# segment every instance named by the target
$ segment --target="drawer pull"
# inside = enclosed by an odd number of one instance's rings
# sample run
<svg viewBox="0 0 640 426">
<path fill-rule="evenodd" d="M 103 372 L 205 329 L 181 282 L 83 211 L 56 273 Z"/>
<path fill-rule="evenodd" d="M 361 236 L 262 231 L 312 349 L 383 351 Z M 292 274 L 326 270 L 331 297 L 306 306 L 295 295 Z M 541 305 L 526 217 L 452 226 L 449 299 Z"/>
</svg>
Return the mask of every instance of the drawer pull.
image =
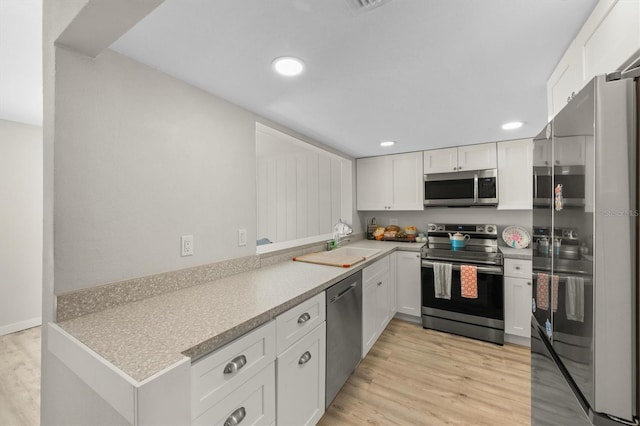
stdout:
<svg viewBox="0 0 640 426">
<path fill-rule="evenodd" d="M 515 270 L 519 270 L 522 268 L 519 266 L 515 266 Z"/>
<path fill-rule="evenodd" d="M 304 314 L 300 315 L 300 316 L 297 321 L 299 325 L 300 324 L 303 324 L 307 322 L 311 318 L 309 313 L 305 312 Z"/>
<path fill-rule="evenodd" d="M 532 285 L 532 282 L 527 282 L 527 285 L 530 286 Z"/>
<path fill-rule="evenodd" d="M 379 286 L 383 285 L 382 284 L 382 281 L 381 281 L 376 284 Z"/>
<path fill-rule="evenodd" d="M 246 411 L 244 407 L 240 407 L 231 414 L 226 420 L 224 424 L 224 426 L 236 426 L 241 423 L 246 416 Z"/>
<path fill-rule="evenodd" d="M 224 374 L 230 374 L 234 373 L 239 370 L 246 365 L 247 361 L 246 356 L 242 355 L 241 355 L 235 358 L 234 358 L 234 359 L 226 365 L 224 370 Z"/>
<path fill-rule="evenodd" d="M 307 363 L 311 358 L 311 355 L 309 351 L 306 351 L 300 358 L 298 362 L 298 364 L 302 365 Z"/>
</svg>

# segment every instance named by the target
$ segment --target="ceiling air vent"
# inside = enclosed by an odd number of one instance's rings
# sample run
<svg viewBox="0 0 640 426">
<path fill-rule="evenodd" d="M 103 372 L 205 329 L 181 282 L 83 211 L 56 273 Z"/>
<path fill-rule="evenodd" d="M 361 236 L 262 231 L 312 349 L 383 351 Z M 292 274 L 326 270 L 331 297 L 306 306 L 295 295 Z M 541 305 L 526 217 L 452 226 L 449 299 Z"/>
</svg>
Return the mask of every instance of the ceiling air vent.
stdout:
<svg viewBox="0 0 640 426">
<path fill-rule="evenodd" d="M 354 13 L 362 13 L 367 12 L 376 8 L 384 4 L 389 2 L 391 0 L 344 0 L 349 6 Z"/>
</svg>

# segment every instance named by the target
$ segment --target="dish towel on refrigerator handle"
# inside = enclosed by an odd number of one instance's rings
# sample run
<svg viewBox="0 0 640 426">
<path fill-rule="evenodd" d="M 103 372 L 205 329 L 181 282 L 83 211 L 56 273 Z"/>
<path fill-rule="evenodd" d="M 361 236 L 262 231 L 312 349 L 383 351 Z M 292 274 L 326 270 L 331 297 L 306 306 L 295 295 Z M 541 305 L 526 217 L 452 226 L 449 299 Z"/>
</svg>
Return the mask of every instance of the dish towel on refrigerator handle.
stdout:
<svg viewBox="0 0 640 426">
<path fill-rule="evenodd" d="M 452 265 L 447 263 L 433 263 L 434 277 L 434 290 L 436 298 L 447 299 L 451 299 L 451 277 Z"/>
<path fill-rule="evenodd" d="M 549 310 L 549 275 L 545 273 L 537 273 L 536 303 L 537 308 L 544 310 Z M 553 303 L 553 311 L 557 312 L 558 300 L 559 276 L 553 274 L 553 285 L 552 289 L 553 293 L 552 297 Z"/>
<path fill-rule="evenodd" d="M 477 267 L 474 265 L 461 265 L 460 269 L 461 279 L 461 296 L 464 298 L 470 298 L 474 299 L 478 298 L 477 275 Z"/>
<path fill-rule="evenodd" d="M 571 276 L 567 277 L 567 281 L 565 289 L 565 301 L 566 315 L 568 320 L 583 322 L 584 320 L 584 279 L 581 277 L 575 277 Z"/>
</svg>

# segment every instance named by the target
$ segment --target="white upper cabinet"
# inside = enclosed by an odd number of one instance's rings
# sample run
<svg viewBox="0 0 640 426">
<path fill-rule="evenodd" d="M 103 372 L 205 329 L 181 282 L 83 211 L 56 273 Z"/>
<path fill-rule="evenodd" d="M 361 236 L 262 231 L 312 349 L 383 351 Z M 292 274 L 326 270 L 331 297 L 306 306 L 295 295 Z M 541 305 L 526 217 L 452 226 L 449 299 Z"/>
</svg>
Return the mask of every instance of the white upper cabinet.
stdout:
<svg viewBox="0 0 640 426">
<path fill-rule="evenodd" d="M 552 158 L 552 149 L 551 144 L 542 144 L 534 144 L 533 153 L 533 165 L 536 167 L 551 167 L 553 159 Z"/>
<path fill-rule="evenodd" d="M 555 145 L 556 147 L 554 164 L 560 166 L 585 165 L 586 149 L 585 140 L 585 136 L 573 136 L 569 137 L 557 137 Z"/>
<path fill-rule="evenodd" d="M 458 171 L 482 170 L 489 169 L 493 169 L 497 168 L 497 162 L 496 143 L 487 143 L 483 144 L 458 147 Z"/>
<path fill-rule="evenodd" d="M 492 169 L 497 168 L 496 143 L 486 143 L 482 144 L 450 148 L 424 151 L 423 157 L 425 174 L 464 171 Z"/>
<path fill-rule="evenodd" d="M 458 157 L 458 148 L 447 148 L 445 149 L 440 149 L 424 151 L 424 174 L 450 172 L 457 171 Z"/>
<path fill-rule="evenodd" d="M 640 52 L 640 2 L 635 0 L 600 0 L 576 37 L 561 59 L 547 82 L 548 112 L 549 118 L 554 117 L 587 82 L 597 75 L 623 69 L 629 65 Z"/>
<path fill-rule="evenodd" d="M 533 182 L 532 178 L 533 156 L 533 143 L 532 139 L 523 139 L 497 143 L 498 157 L 498 178 L 499 202 L 498 209 L 505 210 L 527 210 L 532 208 L 533 197 L 532 192 Z"/>
<path fill-rule="evenodd" d="M 357 161 L 357 210 L 423 210 L 423 194 L 422 185 L 423 181 L 422 152 L 410 153 L 359 159 Z"/>
</svg>

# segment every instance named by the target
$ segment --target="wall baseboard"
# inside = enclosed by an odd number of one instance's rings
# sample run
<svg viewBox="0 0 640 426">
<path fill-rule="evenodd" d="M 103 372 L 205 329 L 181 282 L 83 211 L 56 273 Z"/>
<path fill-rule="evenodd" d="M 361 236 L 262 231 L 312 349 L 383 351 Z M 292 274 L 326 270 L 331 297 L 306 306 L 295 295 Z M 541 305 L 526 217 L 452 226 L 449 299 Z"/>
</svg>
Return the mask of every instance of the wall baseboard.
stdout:
<svg viewBox="0 0 640 426">
<path fill-rule="evenodd" d="M 0 325 L 0 336 L 6 335 L 12 333 L 41 325 L 42 321 L 41 317 L 38 317 L 6 325 Z"/>
</svg>

